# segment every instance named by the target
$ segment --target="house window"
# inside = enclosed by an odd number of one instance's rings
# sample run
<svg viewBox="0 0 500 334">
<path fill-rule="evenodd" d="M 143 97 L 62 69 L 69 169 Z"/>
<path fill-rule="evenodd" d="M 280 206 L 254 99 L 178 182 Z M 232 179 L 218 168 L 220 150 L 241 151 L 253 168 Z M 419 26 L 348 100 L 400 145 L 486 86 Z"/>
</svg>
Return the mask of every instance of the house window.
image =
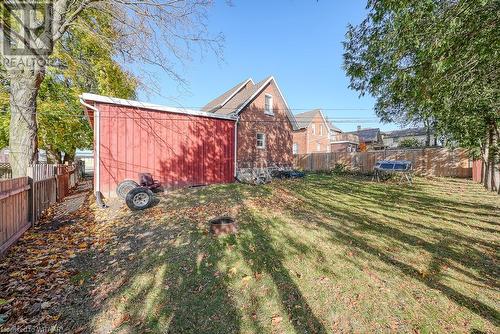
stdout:
<svg viewBox="0 0 500 334">
<path fill-rule="evenodd" d="M 273 110 L 273 99 L 272 95 L 269 94 L 265 94 L 265 114 L 270 115 L 274 115 Z"/>
<path fill-rule="evenodd" d="M 317 143 L 317 151 L 321 151 L 321 144 L 319 143 Z"/>
<path fill-rule="evenodd" d="M 263 133 L 257 133 L 256 138 L 256 147 L 260 149 L 265 149 L 265 134 Z"/>
<path fill-rule="evenodd" d="M 315 124 L 312 124 L 311 127 L 312 134 L 315 134 Z"/>
<path fill-rule="evenodd" d="M 293 147 L 292 148 L 293 154 L 298 154 L 298 145 L 297 143 L 293 143 Z"/>
<path fill-rule="evenodd" d="M 324 126 L 320 125 L 320 134 L 322 137 L 323 133 L 323 127 Z"/>
</svg>

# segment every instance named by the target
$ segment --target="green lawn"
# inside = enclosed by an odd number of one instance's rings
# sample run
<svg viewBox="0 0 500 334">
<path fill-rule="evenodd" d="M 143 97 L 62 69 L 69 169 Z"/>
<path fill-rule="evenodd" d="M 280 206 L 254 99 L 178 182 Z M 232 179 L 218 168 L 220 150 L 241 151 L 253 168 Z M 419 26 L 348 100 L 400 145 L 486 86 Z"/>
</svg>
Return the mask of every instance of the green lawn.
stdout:
<svg viewBox="0 0 500 334">
<path fill-rule="evenodd" d="M 160 204 L 146 211 L 133 213 L 123 208 L 118 211 L 95 211 L 96 221 L 102 221 L 102 250 L 77 259 L 80 272 L 79 300 L 65 315 L 72 327 L 92 325 L 98 332 L 135 333 L 213 333 L 286 333 L 391 332 L 443 333 L 448 332 L 499 332 L 499 301 L 500 197 L 486 191 L 481 186 L 465 180 L 417 178 L 414 187 L 401 186 L 391 183 L 374 183 L 365 178 L 347 176 L 309 175 L 303 180 L 276 182 L 262 187 L 234 184 L 182 190 L 160 199 Z M 235 236 L 213 238 L 207 232 L 207 219 L 225 213 L 236 216 L 240 232 Z"/>
</svg>

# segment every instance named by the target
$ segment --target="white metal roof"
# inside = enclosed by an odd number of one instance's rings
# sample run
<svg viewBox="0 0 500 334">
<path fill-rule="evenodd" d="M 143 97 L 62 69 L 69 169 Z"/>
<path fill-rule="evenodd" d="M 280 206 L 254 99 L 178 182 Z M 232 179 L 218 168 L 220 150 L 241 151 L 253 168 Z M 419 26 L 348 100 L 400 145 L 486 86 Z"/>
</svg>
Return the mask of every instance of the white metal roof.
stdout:
<svg viewBox="0 0 500 334">
<path fill-rule="evenodd" d="M 91 101 L 96 102 L 118 105 L 152 110 L 175 113 L 204 117 L 223 119 L 236 121 L 236 117 L 232 115 L 216 114 L 214 113 L 188 109 L 171 107 L 159 105 L 143 102 L 133 100 L 129 100 L 112 97 L 97 95 L 95 94 L 85 93 L 80 96 L 80 98 L 87 102 Z"/>
</svg>

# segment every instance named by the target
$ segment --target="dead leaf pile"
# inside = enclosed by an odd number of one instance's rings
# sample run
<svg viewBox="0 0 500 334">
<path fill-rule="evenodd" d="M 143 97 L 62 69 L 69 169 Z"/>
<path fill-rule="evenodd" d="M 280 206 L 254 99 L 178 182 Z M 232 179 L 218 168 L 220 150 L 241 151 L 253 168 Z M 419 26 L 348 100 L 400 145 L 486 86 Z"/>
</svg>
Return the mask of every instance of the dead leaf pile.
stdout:
<svg viewBox="0 0 500 334">
<path fill-rule="evenodd" d="M 60 307 L 75 287 L 69 279 L 77 273 L 73 272 L 69 262 L 80 253 L 99 248 L 103 242 L 95 237 L 96 224 L 88 204 L 89 198 L 87 194 L 87 202 L 81 208 L 68 216 L 56 219 L 52 210 L 39 222 L 22 236 L 15 245 L 11 247 L 0 261 L 0 331 L 5 332 L 12 330 L 22 331 L 23 329 L 48 328 L 60 319 Z"/>
</svg>

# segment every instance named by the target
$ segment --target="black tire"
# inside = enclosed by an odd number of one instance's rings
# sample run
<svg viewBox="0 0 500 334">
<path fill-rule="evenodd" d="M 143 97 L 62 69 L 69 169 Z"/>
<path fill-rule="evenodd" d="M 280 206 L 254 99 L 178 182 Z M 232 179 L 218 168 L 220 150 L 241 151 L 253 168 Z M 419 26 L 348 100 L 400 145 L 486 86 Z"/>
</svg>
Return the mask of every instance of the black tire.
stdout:
<svg viewBox="0 0 500 334">
<path fill-rule="evenodd" d="M 139 187 L 138 183 L 133 180 L 127 179 L 118 184 L 116 191 L 117 194 L 120 198 L 125 199 L 129 191 L 137 187 Z"/>
<path fill-rule="evenodd" d="M 127 195 L 125 200 L 128 207 L 132 210 L 143 210 L 151 206 L 154 199 L 154 195 L 152 191 L 145 187 L 138 187 L 129 191 Z"/>
</svg>

